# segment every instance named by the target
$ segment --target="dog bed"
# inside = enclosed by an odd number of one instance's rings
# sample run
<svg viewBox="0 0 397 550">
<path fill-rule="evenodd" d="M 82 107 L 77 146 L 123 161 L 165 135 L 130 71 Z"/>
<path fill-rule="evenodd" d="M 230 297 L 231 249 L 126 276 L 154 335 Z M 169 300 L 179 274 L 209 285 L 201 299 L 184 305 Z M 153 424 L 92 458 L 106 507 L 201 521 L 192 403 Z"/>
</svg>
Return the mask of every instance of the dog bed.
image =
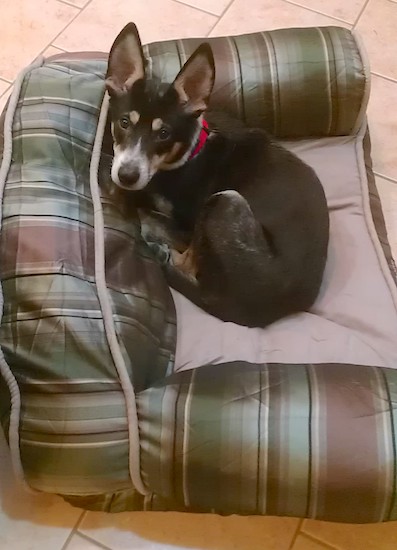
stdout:
<svg viewBox="0 0 397 550">
<path fill-rule="evenodd" d="M 108 99 L 104 94 L 105 54 L 83 52 L 40 59 L 21 73 L 1 121 L 1 170 L 2 222 L 0 252 L 3 310 L 0 332 L 0 419 L 8 439 L 15 472 L 28 490 L 58 493 L 74 505 L 93 510 L 171 510 L 233 514 L 287 515 L 345 522 L 377 522 L 397 519 L 396 477 L 397 321 L 396 274 L 371 168 L 370 145 L 365 115 L 369 91 L 369 69 L 356 36 L 341 27 L 278 30 L 242 36 L 210 39 L 218 72 L 211 106 L 221 106 L 254 126 L 265 127 L 316 169 L 325 189 L 330 210 L 331 232 L 328 263 L 320 295 L 312 310 L 280 321 L 264 330 L 241 327 L 212 318 L 166 286 L 160 264 L 168 258 L 165 250 L 143 240 L 137 215 L 126 217 L 108 189 L 111 142 L 107 119 Z M 170 82 L 201 40 L 191 39 L 153 44 L 145 47 L 150 72 Z"/>
</svg>

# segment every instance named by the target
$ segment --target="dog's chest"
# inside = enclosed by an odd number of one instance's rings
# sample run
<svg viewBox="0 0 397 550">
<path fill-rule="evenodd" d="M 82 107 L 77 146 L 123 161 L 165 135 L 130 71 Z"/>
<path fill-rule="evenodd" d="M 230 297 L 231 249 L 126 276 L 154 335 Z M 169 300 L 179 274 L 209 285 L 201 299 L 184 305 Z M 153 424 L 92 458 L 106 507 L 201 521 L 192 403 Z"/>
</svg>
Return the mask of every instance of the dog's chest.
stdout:
<svg viewBox="0 0 397 550">
<path fill-rule="evenodd" d="M 141 231 L 143 238 L 149 242 L 155 242 L 161 244 L 166 244 L 171 248 L 183 252 L 189 244 L 191 237 L 190 232 L 183 229 L 176 221 L 174 215 L 174 208 L 171 202 L 161 195 L 154 193 L 151 197 L 151 209 L 139 208 L 139 216 L 141 224 Z"/>
<path fill-rule="evenodd" d="M 179 183 L 176 179 L 171 185 L 161 185 L 161 183 L 155 188 L 150 190 L 151 203 L 154 210 L 172 218 L 176 227 L 182 231 L 193 231 L 197 216 L 202 205 L 206 195 L 202 192 L 196 182 L 188 179 L 188 184 L 179 185 Z"/>
<path fill-rule="evenodd" d="M 178 169 L 166 172 L 159 172 L 148 185 L 147 192 L 150 196 L 153 209 L 166 215 L 172 217 L 178 229 L 185 231 L 193 231 L 199 213 L 206 200 L 215 192 L 229 188 L 231 181 L 225 161 L 225 153 L 230 153 L 229 146 L 224 147 L 222 140 L 210 138 L 205 147 L 196 157 Z"/>
<path fill-rule="evenodd" d="M 172 201 L 159 193 L 153 193 L 152 198 L 154 210 L 168 217 L 173 217 L 174 211 L 174 207 Z"/>
</svg>

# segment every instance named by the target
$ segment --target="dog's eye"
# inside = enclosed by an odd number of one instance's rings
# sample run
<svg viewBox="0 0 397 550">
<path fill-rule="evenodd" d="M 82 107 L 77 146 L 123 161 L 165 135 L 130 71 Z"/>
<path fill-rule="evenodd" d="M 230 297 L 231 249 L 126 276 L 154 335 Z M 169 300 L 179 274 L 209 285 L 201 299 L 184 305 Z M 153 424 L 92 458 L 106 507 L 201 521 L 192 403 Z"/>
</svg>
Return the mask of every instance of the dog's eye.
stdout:
<svg viewBox="0 0 397 550">
<path fill-rule="evenodd" d="M 163 141 L 167 140 L 170 136 L 171 135 L 171 131 L 168 129 L 164 127 L 160 129 L 158 133 L 158 139 L 162 141 Z"/>
<path fill-rule="evenodd" d="M 120 120 L 119 123 L 121 127 L 121 128 L 126 129 L 129 127 L 130 123 L 130 121 L 128 117 L 127 116 L 123 116 Z"/>
</svg>

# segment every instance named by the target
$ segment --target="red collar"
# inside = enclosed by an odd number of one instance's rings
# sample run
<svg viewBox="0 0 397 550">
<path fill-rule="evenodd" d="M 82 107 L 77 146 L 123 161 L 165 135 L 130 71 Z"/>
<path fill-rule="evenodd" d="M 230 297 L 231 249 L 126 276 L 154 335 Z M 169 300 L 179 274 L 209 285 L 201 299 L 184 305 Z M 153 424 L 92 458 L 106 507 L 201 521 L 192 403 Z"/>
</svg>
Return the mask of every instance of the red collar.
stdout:
<svg viewBox="0 0 397 550">
<path fill-rule="evenodd" d="M 207 121 L 204 118 L 202 121 L 202 127 L 196 145 L 193 150 L 189 158 L 190 161 L 193 158 L 201 151 L 205 144 L 208 138 L 209 134 L 209 129 Z"/>
</svg>

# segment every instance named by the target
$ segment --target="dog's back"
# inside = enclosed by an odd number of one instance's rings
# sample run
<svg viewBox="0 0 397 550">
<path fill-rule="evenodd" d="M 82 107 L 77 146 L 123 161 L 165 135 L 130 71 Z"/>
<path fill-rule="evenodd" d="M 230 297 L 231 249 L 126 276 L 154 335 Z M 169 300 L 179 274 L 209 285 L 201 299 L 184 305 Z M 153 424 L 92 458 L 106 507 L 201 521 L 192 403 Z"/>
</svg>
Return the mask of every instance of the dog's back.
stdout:
<svg viewBox="0 0 397 550">
<path fill-rule="evenodd" d="M 204 309 L 225 320 L 251 326 L 264 326 L 286 315 L 310 308 L 319 292 L 327 255 L 329 223 L 327 206 L 323 189 L 314 171 L 289 151 L 273 142 L 263 130 L 243 128 L 239 122 L 234 128 L 229 119 L 226 132 L 218 125 L 219 130 L 207 144 L 205 153 L 188 170 L 181 168 L 179 178 L 173 178 L 172 196 L 177 220 L 183 226 L 185 222 L 184 215 L 177 216 L 190 203 L 192 186 L 205 188 L 205 200 L 200 198 L 192 246 L 194 254 L 200 292 L 186 284 L 181 285 L 181 277 L 174 273 L 169 275 L 171 283 Z M 168 188 L 166 184 L 161 187 L 166 197 Z M 187 208 L 191 221 L 192 209 Z"/>
<path fill-rule="evenodd" d="M 201 44 L 189 58 L 170 85 L 160 90 L 146 75 L 146 63 L 136 25 L 131 23 L 126 26 L 117 37 L 110 51 L 106 82 L 109 95 L 114 155 L 111 172 L 113 181 L 126 192 L 149 195 L 156 208 L 160 207 L 175 224 L 178 233 L 192 236 L 190 247 L 180 263 L 186 269 L 189 263 L 198 279 L 192 280 L 170 265 L 167 272 L 170 283 L 204 309 L 225 320 L 253 326 L 264 326 L 281 317 L 310 307 L 318 294 L 326 260 L 328 239 L 328 213 L 323 189 L 314 172 L 294 155 L 272 142 L 264 131 L 246 128 L 242 123 L 214 115 L 210 117 L 212 133 L 199 153 L 205 128 L 202 116 L 207 110 L 215 79 L 215 62 L 210 44 Z"/>
</svg>

